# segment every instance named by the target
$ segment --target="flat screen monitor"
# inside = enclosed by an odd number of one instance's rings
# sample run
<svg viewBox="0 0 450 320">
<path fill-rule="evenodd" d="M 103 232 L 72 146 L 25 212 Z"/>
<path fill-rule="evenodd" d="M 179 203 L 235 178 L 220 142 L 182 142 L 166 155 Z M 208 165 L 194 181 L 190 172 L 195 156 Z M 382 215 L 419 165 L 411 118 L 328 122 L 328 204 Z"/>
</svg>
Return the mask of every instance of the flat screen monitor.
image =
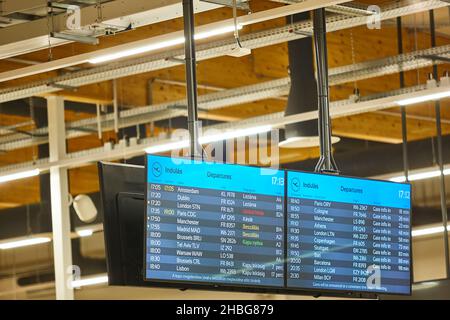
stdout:
<svg viewBox="0 0 450 320">
<path fill-rule="evenodd" d="M 409 295 L 411 291 L 411 185 L 338 176 L 288 171 L 287 176 L 287 288 L 296 289 L 327 291 L 368 292 Z"/>
<path fill-rule="evenodd" d="M 145 202 L 145 170 L 144 166 L 139 166 L 100 162 L 98 165 L 104 224 L 104 231 L 106 255 L 106 259 L 109 285 L 126 286 L 145 286 L 142 263 L 143 259 Z"/>
<path fill-rule="evenodd" d="M 284 288 L 285 246 L 285 219 L 284 212 L 285 200 L 284 171 L 260 168 L 147 155 L 147 200 L 145 258 L 145 280 L 155 282 L 168 282 L 251 288 Z"/>
</svg>

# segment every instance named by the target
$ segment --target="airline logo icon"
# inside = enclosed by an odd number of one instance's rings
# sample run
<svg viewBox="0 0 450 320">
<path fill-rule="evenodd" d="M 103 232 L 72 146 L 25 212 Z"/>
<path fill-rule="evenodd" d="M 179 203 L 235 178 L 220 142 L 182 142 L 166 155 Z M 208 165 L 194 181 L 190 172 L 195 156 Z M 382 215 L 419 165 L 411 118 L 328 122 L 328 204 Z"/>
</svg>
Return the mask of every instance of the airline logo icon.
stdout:
<svg viewBox="0 0 450 320">
<path fill-rule="evenodd" d="M 156 177 L 160 177 L 162 173 L 162 165 L 158 162 L 154 162 L 152 165 L 152 174 Z"/>
<path fill-rule="evenodd" d="M 300 189 L 300 182 L 298 178 L 293 178 L 291 181 L 291 185 L 292 189 L 294 192 L 298 192 Z"/>
</svg>

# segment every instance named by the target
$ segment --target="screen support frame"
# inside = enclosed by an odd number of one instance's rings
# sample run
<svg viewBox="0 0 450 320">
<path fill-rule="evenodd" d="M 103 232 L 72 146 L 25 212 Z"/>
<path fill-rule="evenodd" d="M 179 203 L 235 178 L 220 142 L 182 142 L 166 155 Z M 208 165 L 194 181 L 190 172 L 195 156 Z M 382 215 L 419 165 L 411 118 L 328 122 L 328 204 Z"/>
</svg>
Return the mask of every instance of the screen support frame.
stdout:
<svg viewBox="0 0 450 320">
<path fill-rule="evenodd" d="M 320 146 L 320 158 L 315 168 L 315 172 L 339 174 L 339 170 L 332 154 L 332 140 L 331 135 L 332 127 L 330 113 L 329 88 L 328 69 L 328 56 L 327 43 L 325 9 L 323 8 L 314 10 L 313 15 L 314 42 L 316 54 L 316 59 L 318 83 L 318 96 L 319 104 L 318 119 Z"/>
<path fill-rule="evenodd" d="M 190 157 L 193 159 L 202 159 L 202 148 L 199 142 L 199 131 L 200 123 L 198 119 L 198 98 L 197 85 L 196 62 L 196 54 L 194 34 L 194 15 L 193 0 L 183 0 L 184 33 L 185 41 L 185 58 L 186 82 L 187 100 L 188 104 L 187 108 L 188 114 L 188 124 L 190 147 Z"/>
</svg>

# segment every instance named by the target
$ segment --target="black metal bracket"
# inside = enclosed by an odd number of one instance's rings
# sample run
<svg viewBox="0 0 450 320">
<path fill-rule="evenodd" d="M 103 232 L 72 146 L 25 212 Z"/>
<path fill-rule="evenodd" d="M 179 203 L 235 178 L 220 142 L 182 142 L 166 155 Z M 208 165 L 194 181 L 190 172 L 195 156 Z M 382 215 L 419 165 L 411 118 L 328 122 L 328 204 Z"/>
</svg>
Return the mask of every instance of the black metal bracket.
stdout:
<svg viewBox="0 0 450 320">
<path fill-rule="evenodd" d="M 233 1 L 234 0 L 201 0 L 199 1 L 205 2 L 221 5 L 231 8 L 234 6 Z M 250 9 L 249 5 L 248 0 L 236 0 L 236 4 L 238 9 L 242 10 L 249 11 Z"/>
<path fill-rule="evenodd" d="M 47 86 L 63 90 L 71 91 L 75 92 L 79 89 L 77 87 L 66 85 L 56 83 L 52 82 L 51 82 L 47 84 Z"/>
<path fill-rule="evenodd" d="M 316 57 L 318 84 L 319 108 L 318 123 L 319 121 L 320 157 L 315 169 L 316 172 L 340 174 L 332 153 L 332 138 L 331 133 L 332 129 L 331 124 L 330 110 L 329 91 L 328 68 L 328 57 L 326 37 L 326 20 L 325 9 L 321 8 L 314 11 L 313 16 L 314 37 Z"/>
<path fill-rule="evenodd" d="M 184 33 L 185 39 L 185 58 L 186 80 L 187 100 L 188 104 L 187 108 L 188 114 L 188 126 L 190 141 L 190 157 L 193 159 L 201 159 L 203 153 L 201 145 L 199 143 L 199 133 L 200 123 L 198 117 L 198 98 L 197 85 L 196 62 L 196 54 L 194 34 L 194 9 L 193 0 L 183 0 Z"/>
</svg>

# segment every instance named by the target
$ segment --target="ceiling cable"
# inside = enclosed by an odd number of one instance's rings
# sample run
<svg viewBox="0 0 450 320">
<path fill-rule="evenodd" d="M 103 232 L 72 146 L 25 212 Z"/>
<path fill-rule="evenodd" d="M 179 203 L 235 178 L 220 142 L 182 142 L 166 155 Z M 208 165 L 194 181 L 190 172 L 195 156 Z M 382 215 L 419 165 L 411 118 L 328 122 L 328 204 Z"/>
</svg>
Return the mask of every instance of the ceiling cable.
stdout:
<svg viewBox="0 0 450 320">
<path fill-rule="evenodd" d="M 414 43 L 415 51 L 419 50 L 418 49 L 418 38 L 417 21 L 417 15 L 414 15 Z M 416 68 L 416 75 L 417 85 L 421 84 L 420 83 L 420 73 L 419 68 Z M 417 64 L 420 62 L 416 61 L 416 65 Z"/>
<path fill-rule="evenodd" d="M 102 132 L 103 134 L 102 127 L 101 111 L 101 107 L 99 103 L 97 103 L 96 106 L 96 108 L 97 123 L 98 139 L 101 140 L 102 138 Z"/>
<path fill-rule="evenodd" d="M 233 0 L 233 11 L 234 29 L 234 35 L 237 45 L 241 48 L 243 48 L 240 41 L 239 29 L 237 15 L 237 0 Z"/>
<path fill-rule="evenodd" d="M 117 79 L 113 79 L 112 83 L 113 85 L 113 105 L 114 125 L 114 132 L 117 134 L 119 131 L 119 113 L 118 98 L 119 100 L 118 93 L 118 88 Z"/>
<path fill-rule="evenodd" d="M 351 54 L 352 64 L 354 65 L 356 64 L 356 60 L 355 47 L 354 38 L 353 29 L 350 29 L 350 36 Z M 357 94 L 359 91 L 358 84 L 356 80 L 354 82 L 354 94 Z"/>
<path fill-rule="evenodd" d="M 101 23 L 103 22 L 103 18 L 102 5 L 100 0 L 97 0 L 96 8 L 97 10 L 97 17 L 96 22 L 100 24 Z"/>
<path fill-rule="evenodd" d="M 47 9 L 47 17 L 46 15 L 47 22 L 48 42 L 48 61 L 52 61 L 53 60 L 53 56 L 51 40 L 51 34 L 53 31 L 53 8 L 50 6 L 48 6 Z"/>
<path fill-rule="evenodd" d="M 27 232 L 26 230 L 27 236 L 30 236 L 32 233 L 31 221 L 30 212 L 30 206 L 27 202 L 26 207 L 26 226 Z"/>
</svg>

